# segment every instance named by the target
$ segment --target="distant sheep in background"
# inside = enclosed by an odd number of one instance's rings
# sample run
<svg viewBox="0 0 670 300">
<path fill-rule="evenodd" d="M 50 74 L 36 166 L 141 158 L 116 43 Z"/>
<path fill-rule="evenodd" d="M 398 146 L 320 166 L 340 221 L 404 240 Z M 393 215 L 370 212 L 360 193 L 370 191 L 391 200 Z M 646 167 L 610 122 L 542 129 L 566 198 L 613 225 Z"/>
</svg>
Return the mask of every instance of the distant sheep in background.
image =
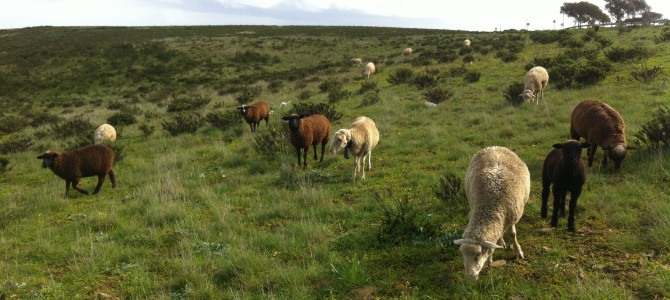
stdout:
<svg viewBox="0 0 670 300">
<path fill-rule="evenodd" d="M 424 105 L 427 107 L 437 107 L 438 105 L 438 104 L 428 101 L 424 101 Z"/>
<path fill-rule="evenodd" d="M 548 83 L 549 77 L 547 70 L 540 66 L 538 66 L 531 69 L 525 74 L 524 81 L 524 92 L 519 96 L 523 97 L 524 101 L 531 102 L 536 99 L 536 105 L 539 105 L 538 92 L 543 97 L 543 93 L 544 89 Z"/>
<path fill-rule="evenodd" d="M 353 66 L 357 66 L 362 65 L 362 59 L 360 58 L 353 58 L 352 57 L 351 62 Z"/>
<path fill-rule="evenodd" d="M 412 50 L 411 48 L 408 48 L 404 49 L 401 55 L 404 57 L 409 56 L 412 54 Z"/>
<path fill-rule="evenodd" d="M 323 162 L 323 156 L 325 151 L 325 147 L 329 140 L 330 127 L 330 123 L 325 116 L 318 114 L 310 116 L 293 114 L 282 118 L 282 119 L 288 121 L 289 131 L 289 139 L 295 148 L 298 160 L 298 167 L 300 164 L 301 149 L 305 151 L 303 153 L 304 169 L 307 169 L 307 156 L 310 146 L 314 146 L 314 160 L 318 159 L 316 145 L 321 144 L 322 152 L 320 162 Z"/>
<path fill-rule="evenodd" d="M 554 144 L 553 149 L 547 156 L 544 161 L 542 172 L 542 196 L 541 217 L 546 218 L 548 209 L 547 204 L 550 192 L 550 187 L 553 183 L 553 194 L 554 198 L 551 222 L 551 227 L 557 227 L 559 213 L 565 215 L 565 199 L 567 192 L 571 193 L 569 206 L 568 231 L 575 231 L 574 219 L 577 202 L 586 179 L 586 170 L 581 159 L 582 148 L 586 148 L 592 146 L 588 143 L 580 143 L 575 140 L 570 140 L 566 142 Z"/>
<path fill-rule="evenodd" d="M 604 102 L 597 100 L 586 100 L 581 102 L 573 109 L 571 117 L 570 134 L 572 139 L 578 140 L 583 137 L 592 145 L 587 153 L 588 159 L 588 167 L 592 166 L 594 156 L 598 146 L 602 147 L 604 151 L 604 155 L 602 166 L 606 166 L 608 157 L 614 161 L 615 169 L 619 169 L 622 161 L 626 157 L 628 149 L 634 149 L 627 146 L 625 134 L 625 126 L 624 121 L 620 114 L 613 108 Z"/>
<path fill-rule="evenodd" d="M 100 144 L 106 142 L 112 143 L 116 141 L 117 136 L 115 128 L 111 125 L 107 124 L 101 124 L 94 132 L 93 138 L 94 144 Z"/>
<path fill-rule="evenodd" d="M 465 39 L 463 42 L 463 46 L 466 47 L 470 47 L 471 45 L 471 41 L 469 39 Z"/>
<path fill-rule="evenodd" d="M 523 259 L 524 255 L 517 240 L 515 225 L 523 215 L 524 207 L 530 196 L 530 173 L 525 163 L 512 151 L 504 147 L 493 146 L 481 150 L 474 155 L 467 169 L 465 180 L 465 190 L 470 208 L 468 224 L 463 233 L 463 238 L 454 241 L 455 245 L 460 245 L 460 250 L 464 257 L 464 264 L 466 272 L 469 276 L 477 278 L 485 262 L 493 262 L 492 255 L 495 249 L 505 248 L 503 234 L 507 231 L 511 236 L 513 241 L 512 245 L 518 257 Z"/>
<path fill-rule="evenodd" d="M 355 119 L 352 123 L 349 129 L 339 129 L 334 135 L 330 150 L 330 154 L 336 154 L 340 149 L 344 149 L 344 156 L 347 160 L 351 154 L 355 157 L 355 165 L 352 180 L 355 180 L 357 172 L 360 170 L 362 175 L 361 178 L 365 180 L 365 159 L 368 158 L 368 170 L 371 170 L 371 153 L 378 143 L 379 139 L 379 133 L 373 120 L 364 116 L 362 116 Z"/>
<path fill-rule="evenodd" d="M 375 72 L 375 67 L 374 63 L 370 62 L 365 66 L 365 68 L 364 75 L 365 79 L 369 79 L 369 77 L 373 75 Z"/>
<path fill-rule="evenodd" d="M 282 101 L 280 105 L 279 104 L 279 108 L 283 108 L 283 107 L 288 105 L 288 103 L 289 105 L 291 101 L 287 101 L 287 102 Z"/>
<path fill-rule="evenodd" d="M 101 188 L 106 176 L 109 175 L 113 189 L 116 187 L 116 180 L 114 171 L 112 170 L 115 154 L 111 148 L 105 145 L 90 145 L 67 152 L 59 153 L 53 150 L 49 150 L 36 158 L 43 160 L 42 168 L 49 168 L 57 175 L 66 181 L 66 192 L 65 196 L 69 198 L 69 191 L 71 183 L 73 188 L 81 193 L 88 195 L 87 191 L 79 188 L 78 185 L 81 178 L 92 176 L 98 176 L 98 183 L 92 195 L 97 194 Z"/>
<path fill-rule="evenodd" d="M 261 120 L 265 120 L 267 127 L 270 113 L 269 107 L 267 103 L 262 101 L 261 101 L 249 106 L 243 105 L 237 108 L 246 121 L 250 126 L 252 133 L 255 133 L 259 124 L 260 124 Z"/>
</svg>

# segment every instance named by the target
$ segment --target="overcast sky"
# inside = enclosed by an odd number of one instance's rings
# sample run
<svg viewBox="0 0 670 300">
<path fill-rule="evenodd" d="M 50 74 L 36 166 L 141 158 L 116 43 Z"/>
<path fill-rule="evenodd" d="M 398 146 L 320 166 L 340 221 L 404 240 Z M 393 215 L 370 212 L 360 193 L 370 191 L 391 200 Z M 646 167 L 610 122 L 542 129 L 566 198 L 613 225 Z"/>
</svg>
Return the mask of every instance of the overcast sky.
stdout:
<svg viewBox="0 0 670 300">
<path fill-rule="evenodd" d="M 562 16 L 559 12 L 563 2 L 578 2 L 582 0 L 565 1 L 561 0 L 351 0 L 0 0 L 0 29 L 18 28 L 34 26 L 152 26 L 185 25 L 341 25 L 447 29 L 479 31 L 492 31 L 496 29 L 525 29 L 528 21 L 530 30 L 559 28 L 564 21 L 566 27 L 573 25 L 573 20 Z M 670 0 L 646 0 L 654 12 L 663 13 L 665 18 L 670 17 Z M 604 0 L 588 1 L 599 6 L 605 13 Z"/>
</svg>

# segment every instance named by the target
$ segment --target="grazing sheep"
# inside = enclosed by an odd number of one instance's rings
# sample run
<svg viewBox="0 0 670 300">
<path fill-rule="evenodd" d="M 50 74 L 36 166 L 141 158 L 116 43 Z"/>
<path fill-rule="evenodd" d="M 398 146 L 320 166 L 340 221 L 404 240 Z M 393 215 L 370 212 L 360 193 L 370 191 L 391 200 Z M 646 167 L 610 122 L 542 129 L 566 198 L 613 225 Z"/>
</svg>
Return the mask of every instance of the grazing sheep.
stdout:
<svg viewBox="0 0 670 300">
<path fill-rule="evenodd" d="M 428 101 L 424 101 L 424 105 L 427 107 L 437 107 L 438 105 L 438 104 Z"/>
<path fill-rule="evenodd" d="M 551 183 L 553 186 L 553 194 L 554 198 L 551 222 L 551 227 L 557 227 L 558 217 L 565 214 L 565 199 L 567 192 L 571 193 L 569 206 L 568 231 L 575 232 L 574 218 L 577 202 L 586 179 L 586 171 L 583 163 L 581 157 L 582 148 L 587 148 L 591 146 L 589 143 L 580 143 L 575 140 L 570 140 L 563 143 L 558 143 L 553 145 L 553 149 L 547 156 L 544 161 L 542 173 L 542 197 L 541 218 L 547 218 L 547 204 L 549 196 Z"/>
<path fill-rule="evenodd" d="M 470 47 L 471 45 L 471 41 L 469 39 L 465 39 L 463 42 L 463 46 L 466 47 Z"/>
<path fill-rule="evenodd" d="M 259 124 L 260 124 L 261 120 L 265 120 L 267 126 L 269 118 L 270 112 L 267 102 L 260 101 L 250 106 L 243 105 L 237 108 L 248 124 L 250 125 L 252 133 L 255 133 Z"/>
<path fill-rule="evenodd" d="M 364 74 L 365 79 L 367 79 L 374 74 L 375 70 L 375 66 L 374 63 L 370 62 L 367 65 L 366 63 Z"/>
<path fill-rule="evenodd" d="M 111 143 L 115 142 L 115 141 L 117 137 L 116 131 L 114 127 L 108 124 L 102 124 L 94 131 L 93 140 L 94 140 L 94 144 L 100 144 L 104 142 L 108 142 Z"/>
<path fill-rule="evenodd" d="M 493 262 L 492 256 L 494 249 L 506 247 L 502 236 L 507 231 L 511 236 L 513 241 L 512 245 L 518 258 L 524 258 L 523 252 L 517 241 L 515 225 L 523 215 L 524 205 L 528 201 L 530 193 L 530 174 L 526 165 L 515 153 L 504 147 L 492 146 L 481 150 L 475 154 L 468 167 L 465 179 L 465 189 L 470 209 L 468 224 L 464 231 L 462 239 L 455 240 L 453 244 L 460 245 L 460 250 L 464 257 L 464 264 L 466 272 L 469 276 L 477 278 L 485 262 Z"/>
<path fill-rule="evenodd" d="M 325 147 L 329 140 L 330 124 L 328 120 L 325 116 L 318 114 L 310 116 L 293 114 L 282 118 L 282 119 L 288 122 L 289 130 L 289 139 L 295 148 L 298 160 L 298 166 L 300 166 L 300 155 L 301 149 L 304 149 L 303 155 L 304 169 L 307 169 L 307 155 L 310 146 L 314 146 L 314 160 L 317 160 L 317 151 L 316 146 L 321 143 L 322 152 L 320 162 L 323 162 L 323 156 L 325 151 Z"/>
<path fill-rule="evenodd" d="M 66 182 L 66 192 L 65 196 L 69 198 L 69 189 L 71 184 L 74 189 L 88 196 L 88 192 L 78 187 L 79 182 L 82 177 L 98 176 L 98 183 L 92 195 L 98 194 L 106 177 L 108 174 L 112 184 L 112 188 L 116 187 L 115 173 L 112 169 L 115 156 L 114 151 L 109 147 L 105 145 L 91 145 L 61 153 L 49 150 L 36 158 L 43 160 L 42 168 L 49 168 Z"/>
<path fill-rule="evenodd" d="M 524 101 L 531 101 L 535 100 L 537 106 L 539 103 L 539 99 L 537 98 L 537 94 L 540 93 L 543 99 L 543 92 L 549 80 L 549 76 L 546 69 L 542 67 L 539 66 L 532 68 L 525 74 L 524 81 L 524 92 L 518 96 L 523 97 Z"/>
<path fill-rule="evenodd" d="M 371 153 L 378 143 L 379 139 L 379 133 L 373 120 L 364 116 L 362 116 L 355 119 L 352 123 L 349 129 L 339 129 L 334 135 L 330 150 L 330 154 L 336 154 L 340 149 L 344 149 L 344 157 L 348 160 L 351 153 L 355 158 L 355 165 L 352 180 L 355 180 L 357 172 L 360 170 L 362 175 L 361 178 L 365 180 L 365 159 L 368 158 L 368 170 L 371 170 Z"/>
<path fill-rule="evenodd" d="M 608 157 L 614 161 L 615 169 L 619 169 L 622 161 L 628 153 L 626 151 L 633 148 L 627 146 L 626 142 L 624 121 L 620 114 L 613 108 L 604 102 L 597 100 L 586 100 L 581 102 L 573 109 L 571 117 L 570 134 L 572 139 L 578 140 L 583 137 L 592 145 L 587 152 L 588 160 L 588 167 L 592 166 L 594 155 L 598 146 L 602 147 L 604 151 L 604 158 L 601 166 L 606 166 Z"/>
<path fill-rule="evenodd" d="M 353 66 L 357 66 L 362 65 L 362 59 L 360 58 L 353 58 L 352 57 L 351 62 Z"/>
<path fill-rule="evenodd" d="M 404 57 L 409 56 L 412 54 L 412 50 L 411 48 L 408 48 L 404 49 L 401 55 Z"/>
</svg>

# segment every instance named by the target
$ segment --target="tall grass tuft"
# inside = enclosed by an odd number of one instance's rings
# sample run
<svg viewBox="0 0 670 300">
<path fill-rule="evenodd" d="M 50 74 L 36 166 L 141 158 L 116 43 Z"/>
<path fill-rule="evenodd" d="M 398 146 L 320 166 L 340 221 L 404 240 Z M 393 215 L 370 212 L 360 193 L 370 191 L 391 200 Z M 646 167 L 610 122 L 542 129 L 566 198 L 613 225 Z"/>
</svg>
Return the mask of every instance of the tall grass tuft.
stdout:
<svg viewBox="0 0 670 300">
<path fill-rule="evenodd" d="M 653 148 L 662 148 L 660 147 L 669 148 L 670 146 L 670 109 L 666 106 L 660 106 L 652 115 L 652 119 L 643 124 L 639 132 L 634 135 L 638 140 L 638 143 Z"/>
</svg>

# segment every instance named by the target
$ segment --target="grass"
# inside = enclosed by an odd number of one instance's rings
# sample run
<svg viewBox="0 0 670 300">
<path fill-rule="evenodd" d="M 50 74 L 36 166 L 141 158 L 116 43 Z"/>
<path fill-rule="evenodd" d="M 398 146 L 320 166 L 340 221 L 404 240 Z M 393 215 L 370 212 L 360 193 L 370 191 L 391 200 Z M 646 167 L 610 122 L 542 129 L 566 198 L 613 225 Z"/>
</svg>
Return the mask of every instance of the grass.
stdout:
<svg viewBox="0 0 670 300">
<path fill-rule="evenodd" d="M 26 151 L 0 154 L 10 162 L 0 174 L 0 298 L 92 298 L 108 296 L 122 298 L 406 298 L 547 298 L 616 299 L 670 297 L 670 207 L 668 150 L 641 147 L 630 152 L 619 173 L 600 166 L 602 151 L 598 152 L 578 205 L 575 234 L 568 233 L 565 218 L 554 231 L 539 217 L 542 161 L 554 143 L 568 139 L 570 111 L 579 101 L 591 98 L 604 99 L 624 116 L 629 143 L 657 106 L 666 102 L 660 82 L 652 87 L 638 83 L 629 75 L 643 61 L 615 62 L 604 81 L 577 89 L 558 89 L 550 82 L 541 103 L 514 105 L 503 97 L 509 85 L 521 83 L 527 65 L 538 57 L 555 56 L 566 51 L 556 43 L 533 43 L 524 32 L 480 33 L 434 30 L 358 27 L 252 26 L 210 26 L 202 27 L 40 27 L 0 31 L 0 115 L 23 116 L 45 111 L 69 121 L 81 116 L 94 127 L 59 138 L 50 131 L 53 124 L 37 122 L 11 135 L 0 136 L 1 145 L 19 135 L 31 139 Z M 505 266 L 485 268 L 477 282 L 465 279 L 461 254 L 453 243 L 467 223 L 467 203 L 461 196 L 443 202 L 434 191 L 446 173 L 462 179 L 472 155 L 481 148 L 498 144 L 516 151 L 531 169 L 531 199 L 517 228 L 526 259 L 516 260 L 511 250 L 496 250 L 494 258 L 507 260 Z M 297 167 L 294 150 L 281 143 L 272 151 L 258 151 L 265 132 L 280 132 L 285 125 L 277 116 L 291 112 L 292 105 L 329 103 L 329 96 L 318 88 L 327 81 L 338 81 L 350 95 L 330 104 L 344 117 L 331 123 L 331 132 L 348 126 L 356 116 L 365 115 L 376 121 L 381 137 L 365 180 L 351 181 L 353 161 L 327 155 L 322 163 L 310 159 L 308 171 Z M 115 165 L 118 188 L 106 182 L 99 195 L 64 198 L 64 181 L 42 168 L 35 156 L 50 148 L 62 151 L 91 136 L 96 126 L 120 111 L 133 115 L 137 123 L 117 126 L 124 158 Z M 258 100 L 266 100 L 275 111 L 268 126 L 261 124 L 256 139 L 245 122 L 231 122 L 219 129 L 203 121 L 195 132 L 172 135 L 160 125 L 172 117 L 167 106 L 175 99 L 209 99 L 209 103 L 183 103 L 189 113 L 226 113 L 238 105 L 236 98 L 245 86 L 262 87 Z M 653 41 L 663 27 L 636 28 L 620 35 L 616 28 L 601 28 L 599 34 L 613 42 L 598 53 L 602 58 L 611 47 L 627 48 L 632 44 L 650 49 L 646 64 L 670 70 L 670 44 Z M 426 108 L 424 92 L 410 82 L 392 84 L 388 81 L 400 69 L 423 75 L 426 63 L 437 79 L 436 86 L 454 93 L 437 108 Z M 466 35 L 472 42 L 474 63 L 463 65 L 461 57 L 445 64 L 419 55 L 444 49 L 456 53 Z M 490 42 L 501 34 L 524 44 L 517 60 L 506 63 L 497 58 Z M 350 67 L 351 56 L 375 62 L 378 72 L 366 81 L 362 77 L 362 67 Z M 448 76 L 456 68 L 481 74 L 478 82 L 466 83 L 462 75 Z M 357 92 L 373 86 L 381 101 L 361 106 L 366 93 Z M 399 54 L 406 46 L 415 49 L 413 56 L 401 60 Z M 81 186 L 91 191 L 97 180 L 85 177 Z M 269 83 L 281 81 L 282 88 L 270 92 Z M 579 39 L 586 31 L 570 30 Z M 298 97 L 307 90 L 311 96 L 306 100 Z M 155 129 L 147 136 L 144 125 Z M 287 108 L 278 104 L 292 100 Z"/>
</svg>

